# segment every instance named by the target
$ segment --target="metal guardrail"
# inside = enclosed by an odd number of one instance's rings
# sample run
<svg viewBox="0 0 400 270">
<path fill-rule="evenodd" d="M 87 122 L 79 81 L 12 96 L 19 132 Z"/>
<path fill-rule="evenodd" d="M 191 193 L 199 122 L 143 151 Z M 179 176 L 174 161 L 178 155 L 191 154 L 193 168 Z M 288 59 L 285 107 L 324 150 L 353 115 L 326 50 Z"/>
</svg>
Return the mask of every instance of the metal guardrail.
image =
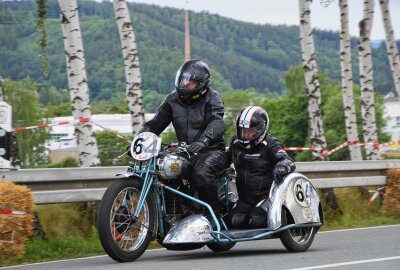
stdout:
<svg viewBox="0 0 400 270">
<path fill-rule="evenodd" d="M 105 190 L 115 178 L 115 174 L 126 171 L 126 166 L 118 167 L 75 168 L 33 169 L 24 169 L 12 171 L 0 171 L 0 180 L 8 179 L 18 184 L 25 185 L 32 189 L 35 203 L 39 204 L 62 203 L 100 200 Z M 327 188 L 378 185 L 384 185 L 386 182 L 386 170 L 392 168 L 400 168 L 400 160 L 382 160 L 380 161 L 338 161 L 316 162 L 296 162 L 297 167 L 296 171 L 301 173 L 308 177 L 316 188 Z"/>
</svg>

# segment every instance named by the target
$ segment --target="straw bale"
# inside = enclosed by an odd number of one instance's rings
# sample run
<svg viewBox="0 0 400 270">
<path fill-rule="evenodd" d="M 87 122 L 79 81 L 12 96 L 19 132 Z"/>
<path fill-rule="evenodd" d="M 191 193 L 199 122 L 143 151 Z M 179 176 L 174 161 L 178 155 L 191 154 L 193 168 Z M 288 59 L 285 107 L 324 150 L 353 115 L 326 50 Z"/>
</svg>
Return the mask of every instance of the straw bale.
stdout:
<svg viewBox="0 0 400 270">
<path fill-rule="evenodd" d="M 33 226 L 33 217 L 32 213 L 33 205 L 33 200 L 31 190 L 25 186 L 17 185 L 9 181 L 0 181 L 0 209 L 3 210 L 20 211 L 26 214 L 7 214 L 0 212 L 0 259 L 9 259 L 20 256 L 24 254 L 24 241 L 32 234 Z"/>
<path fill-rule="evenodd" d="M 382 211 L 384 214 L 396 216 L 400 216 L 400 168 L 396 168 L 388 170 L 387 175 L 387 183 L 385 191 L 385 195 L 383 203 Z"/>
</svg>

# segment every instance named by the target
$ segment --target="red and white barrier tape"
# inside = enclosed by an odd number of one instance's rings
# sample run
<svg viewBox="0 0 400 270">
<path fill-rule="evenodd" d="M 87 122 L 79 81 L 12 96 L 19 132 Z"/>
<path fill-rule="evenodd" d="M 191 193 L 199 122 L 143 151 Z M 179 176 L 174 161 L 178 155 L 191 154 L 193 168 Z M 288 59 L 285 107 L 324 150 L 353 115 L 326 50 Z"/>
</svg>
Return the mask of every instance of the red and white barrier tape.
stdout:
<svg viewBox="0 0 400 270">
<path fill-rule="evenodd" d="M 127 142 L 130 142 L 129 138 L 126 137 L 118 133 L 117 132 L 110 129 L 94 122 L 90 122 L 93 123 L 95 125 L 99 126 L 99 127 L 104 129 L 104 130 L 108 131 L 114 135 L 114 136 L 122 139 Z"/>
<path fill-rule="evenodd" d="M 20 131 L 25 130 L 36 129 L 45 128 L 53 126 L 64 125 L 72 124 L 81 122 L 82 123 L 90 122 L 90 119 L 88 118 L 79 118 L 81 119 L 77 120 L 69 122 L 70 121 L 61 122 L 53 124 L 43 124 L 34 126 L 26 127 L 18 127 L 13 129 L 13 131 Z"/>
<path fill-rule="evenodd" d="M 312 147 L 285 147 L 284 150 L 297 151 L 322 151 L 321 156 L 328 156 L 349 145 L 355 145 L 357 144 L 361 146 L 372 145 L 375 149 L 384 146 L 388 146 L 396 143 L 396 141 L 386 142 L 388 143 L 379 144 L 379 142 L 367 143 L 363 143 L 361 144 L 356 140 L 352 142 L 351 141 L 347 141 L 336 147 L 328 151 L 324 148 Z M 129 142 L 128 138 L 112 130 L 94 122 L 93 122 L 88 118 L 81 118 L 77 120 L 69 122 L 70 121 L 61 122 L 53 124 L 43 124 L 35 126 L 25 127 L 18 127 L 13 129 L 13 131 L 17 131 L 34 129 L 39 128 L 45 128 L 53 126 L 72 124 L 80 122 L 83 123 L 90 122 L 110 132 L 115 136 L 122 139 L 127 142 Z"/>
<path fill-rule="evenodd" d="M 285 147 L 284 150 L 299 151 L 318 151 L 325 150 L 324 148 L 308 147 Z"/>
<path fill-rule="evenodd" d="M 93 122 L 88 118 L 80 118 L 79 120 L 71 121 L 60 122 L 52 124 L 43 124 L 34 126 L 26 127 L 18 127 L 13 129 L 13 131 L 18 131 L 27 130 L 44 128 L 61 125 L 66 125 L 78 123 L 85 123 L 90 122 L 95 125 L 99 126 L 99 127 L 104 129 L 110 132 L 115 136 L 124 140 L 127 142 L 130 142 L 130 140 L 126 137 L 108 128 L 94 122 Z"/>
<path fill-rule="evenodd" d="M 26 213 L 27 212 L 13 210 L 9 209 L 0 209 L 0 214 L 11 215 L 25 215 Z"/>
<path fill-rule="evenodd" d="M 328 151 L 326 151 L 322 153 L 321 152 L 321 156 L 328 156 L 341 149 L 349 145 L 349 144 L 348 140 L 347 142 L 345 142 L 338 146 Z"/>
</svg>

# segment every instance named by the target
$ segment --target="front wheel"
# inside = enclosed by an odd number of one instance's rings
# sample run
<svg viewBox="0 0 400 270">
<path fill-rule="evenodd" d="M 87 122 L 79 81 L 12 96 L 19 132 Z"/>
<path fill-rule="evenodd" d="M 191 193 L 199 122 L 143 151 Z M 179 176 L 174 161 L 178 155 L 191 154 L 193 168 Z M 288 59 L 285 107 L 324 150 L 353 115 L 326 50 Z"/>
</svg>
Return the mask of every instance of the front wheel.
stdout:
<svg viewBox="0 0 400 270">
<path fill-rule="evenodd" d="M 286 249 L 292 252 L 299 252 L 306 251 L 311 245 L 313 241 L 314 237 L 316 233 L 316 227 L 297 227 L 299 228 L 294 228 L 283 231 L 280 235 L 280 239 L 282 243 Z M 290 218 L 290 215 L 286 208 L 282 208 L 282 226 L 286 226 L 295 222 Z"/>
<path fill-rule="evenodd" d="M 104 249 L 109 256 L 116 261 L 123 262 L 134 261 L 142 255 L 148 246 L 151 240 L 152 232 L 154 228 L 154 218 L 156 212 L 154 198 L 151 192 L 147 196 L 138 218 L 135 222 L 134 215 L 139 199 L 141 188 L 141 182 L 135 179 L 118 179 L 112 183 L 106 191 L 100 204 L 98 218 L 98 230 L 101 243 Z"/>
</svg>

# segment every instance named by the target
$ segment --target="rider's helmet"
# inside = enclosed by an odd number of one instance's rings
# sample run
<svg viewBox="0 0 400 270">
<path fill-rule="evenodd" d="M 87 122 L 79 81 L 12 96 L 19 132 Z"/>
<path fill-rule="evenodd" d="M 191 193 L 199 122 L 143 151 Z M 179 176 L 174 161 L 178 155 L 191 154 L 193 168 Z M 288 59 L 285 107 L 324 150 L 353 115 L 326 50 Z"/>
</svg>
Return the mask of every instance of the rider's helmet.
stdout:
<svg viewBox="0 0 400 270">
<path fill-rule="evenodd" d="M 268 132 L 269 128 L 269 118 L 267 112 L 263 109 L 259 107 L 255 106 L 248 106 L 241 110 L 238 115 L 236 119 L 237 138 L 238 140 L 244 148 L 248 149 L 257 145 L 264 139 Z"/>
<path fill-rule="evenodd" d="M 210 84 L 210 80 L 211 76 L 209 66 L 202 60 L 189 60 L 182 65 L 177 72 L 175 82 L 176 89 L 178 93 L 181 100 L 186 102 L 193 101 L 197 99 L 206 93 L 208 89 Z"/>
</svg>

